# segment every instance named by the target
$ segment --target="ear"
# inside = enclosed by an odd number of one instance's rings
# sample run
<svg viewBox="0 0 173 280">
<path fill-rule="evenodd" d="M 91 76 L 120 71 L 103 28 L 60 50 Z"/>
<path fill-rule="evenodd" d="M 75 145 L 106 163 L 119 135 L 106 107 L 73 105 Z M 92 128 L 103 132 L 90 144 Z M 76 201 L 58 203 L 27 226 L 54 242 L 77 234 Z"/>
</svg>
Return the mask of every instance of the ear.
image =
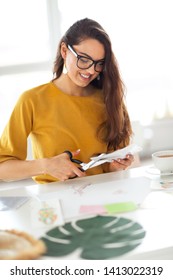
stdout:
<svg viewBox="0 0 173 280">
<path fill-rule="evenodd" d="M 67 50 L 68 50 L 66 45 L 63 41 L 61 44 L 61 50 L 60 48 L 62 58 L 65 59 L 67 54 Z"/>
</svg>

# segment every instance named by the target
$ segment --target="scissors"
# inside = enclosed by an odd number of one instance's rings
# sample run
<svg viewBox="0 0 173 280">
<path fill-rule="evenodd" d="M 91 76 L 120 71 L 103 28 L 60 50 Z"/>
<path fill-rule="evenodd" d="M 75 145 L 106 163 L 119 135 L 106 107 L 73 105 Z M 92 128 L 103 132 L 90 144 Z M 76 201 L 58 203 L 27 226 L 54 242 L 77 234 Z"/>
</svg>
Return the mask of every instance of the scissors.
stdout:
<svg viewBox="0 0 173 280">
<path fill-rule="evenodd" d="M 69 150 L 65 150 L 64 153 L 68 154 L 69 157 L 72 162 L 78 164 L 82 166 L 83 162 L 77 159 L 73 158 L 72 154 Z M 86 171 L 81 167 L 78 168 L 83 172 Z M 75 177 L 77 177 L 76 175 Z"/>
<path fill-rule="evenodd" d="M 101 158 L 103 155 L 104 154 L 100 154 L 97 158 L 92 159 L 91 161 L 87 163 L 83 163 L 83 162 L 77 159 L 73 158 L 72 154 L 69 150 L 65 150 L 67 151 L 64 151 L 64 153 L 67 153 L 69 157 L 72 162 L 80 165 L 81 167 L 78 168 L 83 172 L 86 171 L 86 170 L 99 165 L 104 163 L 105 162 L 107 161 L 103 159 L 103 161 Z M 75 177 L 77 177 L 76 175 Z"/>
<path fill-rule="evenodd" d="M 87 163 L 83 163 L 83 162 L 77 159 L 74 159 L 71 152 L 67 150 L 63 152 L 66 153 L 67 153 L 71 161 L 80 165 L 79 169 L 84 172 L 85 171 L 88 169 L 95 167 L 102 164 L 106 162 L 113 162 L 111 161 L 118 159 L 116 158 L 120 158 L 124 159 L 127 154 L 129 153 L 133 155 L 134 154 L 141 151 L 142 149 L 141 147 L 135 144 L 130 144 L 132 145 L 126 146 L 126 147 L 113 152 L 108 154 L 102 153 L 99 155 L 95 157 L 91 157 L 91 161 Z"/>
</svg>

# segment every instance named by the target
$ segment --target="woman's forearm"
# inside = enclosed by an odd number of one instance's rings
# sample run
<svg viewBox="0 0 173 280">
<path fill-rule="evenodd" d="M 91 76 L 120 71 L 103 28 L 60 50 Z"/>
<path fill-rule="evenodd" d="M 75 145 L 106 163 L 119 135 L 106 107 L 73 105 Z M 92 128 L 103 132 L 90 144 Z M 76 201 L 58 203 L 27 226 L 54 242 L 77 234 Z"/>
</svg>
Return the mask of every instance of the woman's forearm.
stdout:
<svg viewBox="0 0 173 280">
<path fill-rule="evenodd" d="M 32 160 L 25 161 L 14 159 L 13 160 L 9 160 L 0 163 L 0 180 L 6 181 L 10 181 L 23 179 L 30 178 L 37 175 L 44 174 L 44 170 L 43 163 L 44 159 Z"/>
<path fill-rule="evenodd" d="M 66 153 L 63 153 L 58 155 L 51 158 L 44 158 L 35 160 L 31 160 L 25 161 L 14 159 L 3 162 L 0 163 L 0 180 L 8 181 L 24 179 L 29 178 L 43 174 L 49 174 L 49 175 L 54 177 L 61 181 L 63 181 L 75 176 L 82 177 L 86 175 L 85 172 L 83 172 L 79 169 L 77 165 L 72 162 L 69 157 Z M 79 154 L 81 150 L 76 150 L 78 151 L 73 151 L 72 154 L 74 156 Z"/>
</svg>

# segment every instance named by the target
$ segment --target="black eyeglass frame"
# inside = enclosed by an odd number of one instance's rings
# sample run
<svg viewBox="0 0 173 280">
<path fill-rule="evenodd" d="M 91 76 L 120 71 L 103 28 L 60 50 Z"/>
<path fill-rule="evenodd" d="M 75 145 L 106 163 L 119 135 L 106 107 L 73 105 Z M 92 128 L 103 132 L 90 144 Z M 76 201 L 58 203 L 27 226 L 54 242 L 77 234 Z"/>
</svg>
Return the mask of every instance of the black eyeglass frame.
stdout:
<svg viewBox="0 0 173 280">
<path fill-rule="evenodd" d="M 83 70 L 88 69 L 94 64 L 94 70 L 98 73 L 100 73 L 104 70 L 98 71 L 97 72 L 96 67 L 98 63 L 103 62 L 104 64 L 105 60 L 106 59 L 97 60 L 93 60 L 92 58 L 85 56 L 80 55 L 75 51 L 71 45 L 67 45 L 68 49 L 76 56 L 77 60 L 76 64 L 79 69 Z M 82 67 L 82 68 L 78 66 L 78 62 L 80 58 L 81 60 L 81 58 L 88 59 L 92 61 L 92 63 L 87 67 Z M 104 68 L 104 65 L 103 66 Z"/>
</svg>

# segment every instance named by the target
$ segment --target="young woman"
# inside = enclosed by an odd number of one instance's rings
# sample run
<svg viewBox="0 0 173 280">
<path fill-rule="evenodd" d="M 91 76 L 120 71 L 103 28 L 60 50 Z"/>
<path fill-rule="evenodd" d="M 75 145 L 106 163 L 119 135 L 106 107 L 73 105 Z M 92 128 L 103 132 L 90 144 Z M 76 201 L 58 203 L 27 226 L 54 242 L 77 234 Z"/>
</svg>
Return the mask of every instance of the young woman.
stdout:
<svg viewBox="0 0 173 280">
<path fill-rule="evenodd" d="M 0 140 L 0 180 L 15 180 L 32 177 L 39 183 L 45 183 L 59 180 L 63 181 L 75 176 L 80 176 L 91 175 L 125 169 L 130 166 L 134 159 L 132 155 L 127 155 L 125 159 L 111 162 L 90 169 L 83 173 L 75 163 L 71 162 L 68 154 L 63 152 L 67 150 L 71 151 L 73 156 L 85 163 L 89 162 L 91 157 L 103 153 L 107 153 L 124 147 L 129 144 L 132 131 L 128 113 L 124 101 L 124 90 L 116 60 L 112 51 L 110 38 L 100 24 L 93 20 L 86 18 L 75 22 L 67 31 L 61 40 L 58 49 L 54 66 L 54 79 L 50 82 L 27 91 L 22 94 L 15 107 Z M 27 139 L 29 135 L 32 142 L 33 160 L 26 160 L 27 156 Z"/>
</svg>

